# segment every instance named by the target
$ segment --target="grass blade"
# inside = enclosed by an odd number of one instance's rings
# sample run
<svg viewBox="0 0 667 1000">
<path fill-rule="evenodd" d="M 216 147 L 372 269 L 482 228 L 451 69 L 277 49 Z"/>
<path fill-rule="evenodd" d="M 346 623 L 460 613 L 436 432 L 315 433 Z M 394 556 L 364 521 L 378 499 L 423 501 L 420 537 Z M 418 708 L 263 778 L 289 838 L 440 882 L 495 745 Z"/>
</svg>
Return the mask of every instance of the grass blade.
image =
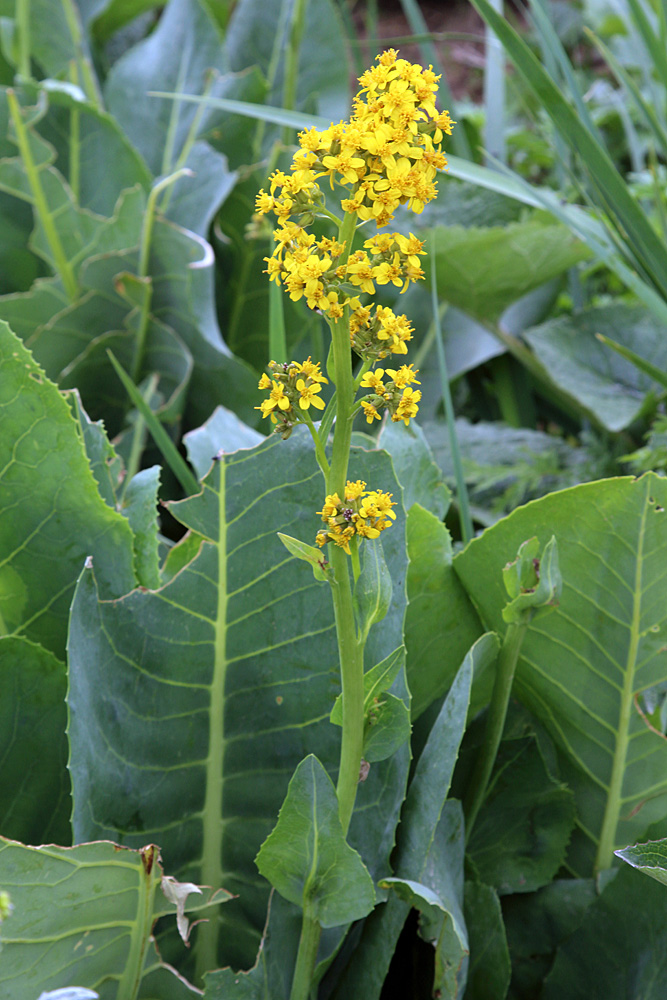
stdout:
<svg viewBox="0 0 667 1000">
<path fill-rule="evenodd" d="M 117 360 L 111 351 L 106 351 L 117 374 L 128 394 L 132 402 L 142 416 L 151 434 L 165 461 L 170 468 L 188 496 L 198 494 L 201 490 L 198 482 L 162 425 L 144 399 L 141 393 Z"/>
<path fill-rule="evenodd" d="M 620 233 L 635 266 L 646 279 L 653 284 L 663 297 L 667 299 L 667 253 L 662 242 L 645 215 L 633 199 L 624 181 L 604 149 L 581 121 L 578 114 L 520 36 L 494 9 L 489 0 L 471 0 L 472 4 L 500 38 L 519 73 L 548 113 L 552 121 L 572 150 L 576 153 L 587 170 L 592 188 L 596 194 L 599 205 L 607 214 Z"/>
</svg>

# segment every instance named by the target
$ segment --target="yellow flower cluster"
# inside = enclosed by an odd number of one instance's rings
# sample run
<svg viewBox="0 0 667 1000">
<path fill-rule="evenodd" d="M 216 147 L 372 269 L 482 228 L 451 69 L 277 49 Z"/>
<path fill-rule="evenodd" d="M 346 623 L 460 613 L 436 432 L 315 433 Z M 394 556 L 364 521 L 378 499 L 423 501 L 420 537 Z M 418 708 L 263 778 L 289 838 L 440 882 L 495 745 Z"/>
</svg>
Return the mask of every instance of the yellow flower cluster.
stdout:
<svg viewBox="0 0 667 1000">
<path fill-rule="evenodd" d="M 275 429 L 285 439 L 289 437 L 295 424 L 300 420 L 306 420 L 304 414 L 312 406 L 324 410 L 325 404 L 319 395 L 322 385 L 329 381 L 323 376 L 318 363 L 313 363 L 309 357 L 304 363 L 294 362 L 278 363 L 272 360 L 267 367 L 271 375 L 262 374 L 258 386 L 260 390 L 269 390 L 269 394 L 256 409 L 262 411 L 262 417 L 269 416 L 272 422 L 277 425 Z"/>
<path fill-rule="evenodd" d="M 355 482 L 348 481 L 343 502 L 336 493 L 326 497 L 322 510 L 318 512 L 326 526 L 317 533 L 316 544 L 321 547 L 331 540 L 350 555 L 350 541 L 355 535 L 362 538 L 376 539 L 397 517 L 391 508 L 396 505 L 392 500 L 392 494 L 376 491 L 365 491 L 366 483 L 359 480 Z"/>
<path fill-rule="evenodd" d="M 304 297 L 309 308 L 320 310 L 333 320 L 340 319 L 347 304 L 352 312 L 352 346 L 363 358 L 374 361 L 391 353 L 406 353 L 405 341 L 410 339 L 409 323 L 389 310 L 362 305 L 358 295 L 374 293 L 378 285 L 392 284 L 404 292 L 410 283 L 424 277 L 419 258 L 424 253 L 422 242 L 412 235 L 382 234 L 370 238 L 343 263 L 345 247 L 334 239 L 317 239 L 306 228 L 318 214 L 328 214 L 318 180 L 328 176 L 332 190 L 335 182 L 347 192 L 341 203 L 342 209 L 383 227 L 390 222 L 397 207 L 402 204 L 419 213 L 436 194 L 435 179 L 437 171 L 447 165 L 440 147 L 444 132 L 450 135 L 453 123 L 448 113 L 436 111 L 434 100 L 438 78 L 433 71 L 399 58 L 392 48 L 378 57 L 378 64 L 359 77 L 360 91 L 355 99 L 352 118 L 322 131 L 313 128 L 301 133 L 289 174 L 278 170 L 271 175 L 269 192 L 260 191 L 255 202 L 257 214 L 275 213 L 279 222 L 274 234 L 276 246 L 272 256 L 265 259 L 270 279 L 283 284 L 294 302 Z"/>
<path fill-rule="evenodd" d="M 391 415 L 392 422 L 403 420 L 407 427 L 410 419 L 417 414 L 421 391 L 412 389 L 412 384 L 420 384 L 416 377 L 418 372 L 413 370 L 412 365 L 403 365 L 397 370 L 380 368 L 366 373 L 360 383 L 361 387 L 373 389 L 373 393 L 367 396 L 360 402 L 368 423 L 372 424 L 375 419 L 379 420 L 382 409 L 386 408 Z M 391 381 L 384 383 L 385 376 Z"/>
</svg>

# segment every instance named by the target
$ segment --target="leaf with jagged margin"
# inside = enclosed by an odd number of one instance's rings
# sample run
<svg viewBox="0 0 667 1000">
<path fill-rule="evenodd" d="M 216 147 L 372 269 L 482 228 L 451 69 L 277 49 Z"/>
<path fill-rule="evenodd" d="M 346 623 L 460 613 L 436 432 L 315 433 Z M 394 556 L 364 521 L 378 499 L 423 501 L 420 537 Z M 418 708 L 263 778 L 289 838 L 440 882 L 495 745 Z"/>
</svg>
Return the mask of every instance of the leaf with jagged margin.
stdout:
<svg viewBox="0 0 667 1000">
<path fill-rule="evenodd" d="M 0 576 L 11 573 L 11 589 L 22 606 L 14 606 L 8 634 L 24 636 L 63 657 L 68 613 L 75 584 L 87 556 L 93 555 L 103 595 L 108 597 L 125 593 L 135 584 L 132 563 L 132 532 L 126 520 L 101 499 L 85 453 L 79 431 L 65 399 L 45 376 L 21 342 L 12 333 L 7 324 L 0 322 L 0 461 L 0 551 L 4 552 Z"/>
<path fill-rule="evenodd" d="M 567 227 L 553 221 L 551 216 L 539 216 L 524 222 L 511 223 L 503 227 L 465 228 L 461 226 L 437 227 L 434 231 L 436 272 L 439 296 L 479 320 L 496 321 L 509 305 L 555 276 L 563 273 L 580 261 L 590 258 L 590 251 L 585 244 L 575 239 Z"/>
<path fill-rule="evenodd" d="M 136 473 L 128 485 L 123 502 L 122 512 L 128 519 L 134 535 L 134 564 L 136 577 L 140 586 L 156 589 L 161 585 L 158 555 L 158 534 L 157 511 L 158 491 L 160 483 L 160 466 L 153 466 Z"/>
<path fill-rule="evenodd" d="M 433 514 L 415 502 L 408 512 L 408 543 L 409 565 L 407 582 L 409 603 L 406 618 L 407 674 L 412 697 L 412 719 L 416 720 L 430 704 L 443 696 L 448 689 L 463 657 L 483 629 L 473 605 L 458 580 L 452 566 L 453 552 L 449 529 Z"/>
<path fill-rule="evenodd" d="M 60 842 L 68 843 L 71 839 L 70 822 L 71 805 L 69 776 L 67 771 L 66 708 L 66 667 L 52 653 L 23 637 L 3 636 L 0 640 L 0 738 L 0 829 L 5 836 L 31 843 Z"/>
<path fill-rule="evenodd" d="M 101 496 L 110 507 L 116 509 L 117 493 L 123 471 L 122 462 L 109 439 L 102 421 L 92 421 L 82 406 L 79 394 L 75 388 L 62 394 L 69 404 L 73 415 L 77 422 L 89 463 Z"/>
<path fill-rule="evenodd" d="M 379 446 L 385 448 L 392 457 L 398 478 L 404 489 L 404 505 L 409 514 L 412 504 L 417 503 L 432 513 L 439 521 L 443 520 L 450 506 L 452 494 L 445 482 L 441 471 L 435 462 L 429 445 L 420 426 L 413 421 L 406 427 L 403 421 L 396 422 L 386 421 L 381 430 L 378 441 Z"/>
<path fill-rule="evenodd" d="M 151 941 L 152 926 L 159 916 L 176 913 L 176 905 L 167 900 L 161 888 L 162 871 L 158 847 L 149 844 L 136 852 L 105 841 L 68 848 L 55 846 L 31 847 L 0 837 L 0 883 L 10 893 L 15 910 L 3 931 L 3 948 L 0 969 L 0 995 L 17 1000 L 34 1000 L 40 991 L 73 983 L 97 990 L 103 998 L 136 996 L 144 973 L 153 974 L 153 982 L 174 972 L 163 966 L 157 978 L 159 961 Z M 206 909 L 214 900 L 223 903 L 229 897 L 221 894 L 214 897 L 209 888 L 188 897 L 187 910 Z M 176 997 L 187 995 L 178 977 L 173 985 Z M 155 997 L 142 991 L 138 995 Z"/>
<path fill-rule="evenodd" d="M 563 589 L 559 606 L 529 625 L 523 644 L 515 682 L 517 694 L 545 726 L 562 755 L 562 777 L 575 791 L 577 822 L 568 861 L 576 874 L 589 876 L 595 867 L 610 867 L 614 848 L 640 838 L 651 822 L 667 813 L 667 740 L 650 726 L 636 698 L 643 690 L 667 680 L 665 576 L 664 548 L 667 541 L 667 481 L 650 473 L 640 479 L 620 478 L 582 485 L 556 493 L 522 507 L 486 531 L 454 559 L 454 569 L 488 625 L 503 633 L 502 609 L 506 603 L 501 570 L 524 540 L 536 534 L 542 546 L 555 534 L 558 543 Z"/>
<path fill-rule="evenodd" d="M 657 841 L 652 841 L 648 843 L 642 843 L 616 850 L 615 854 L 630 865 L 655 879 L 664 885 L 667 885 L 667 839 Z"/>
<path fill-rule="evenodd" d="M 482 883 L 470 882 L 465 883 L 464 910 L 470 949 L 470 958 L 467 975 L 466 997 L 472 1000 L 502 1000 L 506 997 L 511 975 L 510 959 L 499 900 L 494 889 Z"/>
<path fill-rule="evenodd" d="M 310 571 L 286 552 L 275 532 L 303 535 L 311 512 L 313 534 L 324 490 L 306 429 L 298 428 L 286 443 L 274 437 L 253 449 L 222 456 L 204 481 L 202 495 L 169 506 L 176 518 L 204 538 L 196 555 L 160 591 L 132 593 L 117 602 L 99 602 L 92 570 L 83 573 L 73 605 L 70 632 L 70 734 L 76 839 L 107 836 L 132 845 L 151 839 L 159 841 L 165 861 L 177 876 L 239 892 L 240 900 L 224 908 L 218 918 L 197 929 L 196 949 L 202 970 L 226 960 L 238 968 L 252 964 L 265 914 L 267 888 L 254 867 L 254 856 L 273 825 L 293 769 L 306 753 L 316 751 L 328 770 L 336 770 L 340 732 L 327 721 L 338 686 L 338 668 L 329 591 L 315 582 Z M 407 774 L 408 748 L 372 768 L 360 787 L 349 840 L 374 876 L 386 871 Z M 401 642 L 405 589 L 397 582 L 391 608 L 381 630 L 372 631 L 367 646 L 369 661 L 378 662 Z M 400 495 L 389 457 L 383 452 L 353 454 L 351 474 Z M 404 516 L 399 508 L 397 520 L 384 536 L 385 558 L 395 581 L 405 580 Z"/>
<path fill-rule="evenodd" d="M 397 834 L 397 848 L 395 856 L 395 873 L 398 878 L 425 885 L 437 893 L 443 886 L 438 882 L 430 883 L 428 858 L 435 841 L 465 726 L 469 703 L 472 678 L 476 662 L 497 656 L 497 641 L 493 635 L 484 635 L 468 652 L 459 670 L 432 729 L 409 786 Z M 337 982 L 332 997 L 339 1000 L 358 994 L 369 1000 L 378 1000 L 402 929 L 409 911 L 409 905 L 390 893 L 387 903 L 379 907 L 367 918 L 358 944 Z"/>
</svg>

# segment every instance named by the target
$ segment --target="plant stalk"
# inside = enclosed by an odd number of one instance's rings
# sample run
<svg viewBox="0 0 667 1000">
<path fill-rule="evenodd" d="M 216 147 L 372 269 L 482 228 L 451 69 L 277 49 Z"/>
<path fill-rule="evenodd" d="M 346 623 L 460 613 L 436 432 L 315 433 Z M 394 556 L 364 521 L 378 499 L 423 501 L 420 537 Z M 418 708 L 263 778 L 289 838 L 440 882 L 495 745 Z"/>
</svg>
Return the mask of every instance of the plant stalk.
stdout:
<svg viewBox="0 0 667 1000">
<path fill-rule="evenodd" d="M 529 623 L 528 615 L 525 621 L 519 624 L 509 622 L 498 659 L 495 680 L 488 715 L 484 741 L 475 765 L 471 781 L 464 800 L 464 811 L 466 822 L 466 842 L 468 842 L 478 813 L 484 799 L 503 733 L 515 671 L 524 637 Z"/>
<path fill-rule="evenodd" d="M 17 143 L 32 195 L 35 212 L 42 226 L 53 257 L 55 267 L 63 283 L 64 288 L 70 300 L 74 300 L 78 293 L 78 286 L 73 269 L 64 249 L 39 176 L 40 171 L 33 158 L 28 133 L 22 120 L 20 107 L 15 92 L 9 88 L 6 92 L 10 112 L 16 135 Z"/>
<path fill-rule="evenodd" d="M 302 926 L 292 987 L 289 1000 L 308 1000 L 310 993 L 321 932 L 321 927 L 319 923 L 308 915 L 308 911 L 304 910 Z"/>
<path fill-rule="evenodd" d="M 287 110 L 293 110 L 295 106 L 298 77 L 299 54 L 305 27 L 305 18 L 308 0 L 294 0 L 290 24 L 286 60 L 282 107 Z M 289 144 L 293 130 L 288 127 L 284 127 L 282 136 L 284 144 Z"/>
</svg>

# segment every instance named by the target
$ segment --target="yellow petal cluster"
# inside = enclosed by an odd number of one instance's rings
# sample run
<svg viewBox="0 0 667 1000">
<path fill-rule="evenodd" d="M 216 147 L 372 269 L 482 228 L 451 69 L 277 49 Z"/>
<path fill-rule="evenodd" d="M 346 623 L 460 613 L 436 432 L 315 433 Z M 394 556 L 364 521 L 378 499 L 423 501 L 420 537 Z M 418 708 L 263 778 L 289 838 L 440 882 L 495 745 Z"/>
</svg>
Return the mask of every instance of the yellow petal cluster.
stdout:
<svg viewBox="0 0 667 1000">
<path fill-rule="evenodd" d="M 288 438 L 297 422 L 305 420 L 304 414 L 311 406 L 323 410 L 326 405 L 319 395 L 322 385 L 329 381 L 322 375 L 319 364 L 312 362 L 310 357 L 301 363 L 292 361 L 284 363 L 270 362 L 268 367 L 270 374 L 263 373 L 257 386 L 261 390 L 269 390 L 269 394 L 256 409 L 262 411 L 262 417 L 269 417 L 272 422 L 277 425 L 275 429 L 284 439 Z"/>
<path fill-rule="evenodd" d="M 330 540 L 350 554 L 350 541 L 355 535 L 362 538 L 378 538 L 381 532 L 391 525 L 396 516 L 392 509 L 396 504 L 392 500 L 392 494 L 373 490 L 367 492 L 365 482 L 360 480 L 353 482 L 348 480 L 343 501 L 336 493 L 326 496 L 322 511 L 318 511 L 326 527 L 317 533 L 316 543 L 321 547 Z"/>
<path fill-rule="evenodd" d="M 373 391 L 360 402 L 368 423 L 372 424 L 375 419 L 380 419 L 382 409 L 388 410 L 394 423 L 403 420 L 407 427 L 410 419 L 417 415 L 421 392 L 412 388 L 413 384 L 420 385 L 417 377 L 418 371 L 413 370 L 412 365 L 404 365 L 397 369 L 386 369 L 379 368 L 366 373 L 360 383 L 361 388 L 368 388 Z M 385 377 L 389 380 L 384 382 Z"/>
<path fill-rule="evenodd" d="M 422 242 L 412 235 L 380 234 L 365 241 L 363 250 L 354 251 L 344 263 L 344 247 L 334 239 L 317 239 L 306 229 L 317 215 L 326 214 L 324 196 L 318 181 L 327 177 L 331 188 L 343 189 L 342 209 L 384 227 L 390 222 L 397 207 L 402 204 L 419 213 L 436 194 L 436 172 L 447 164 L 440 147 L 444 134 L 451 134 L 453 123 L 447 111 L 438 112 L 435 105 L 438 77 L 432 70 L 399 58 L 393 48 L 378 56 L 377 64 L 359 78 L 360 87 L 349 122 L 340 122 L 320 131 L 314 128 L 302 132 L 289 174 L 277 169 L 269 178 L 269 191 L 259 191 L 255 204 L 257 214 L 275 213 L 278 221 L 274 236 L 276 246 L 271 257 L 265 258 L 270 279 L 283 284 L 293 302 L 304 298 L 310 309 L 319 310 L 333 320 L 340 318 L 347 304 L 356 312 L 353 346 L 365 359 L 376 360 L 390 353 L 406 353 L 405 342 L 410 339 L 409 324 L 371 304 L 366 318 L 358 295 L 373 295 L 379 285 L 392 285 L 404 292 L 410 283 L 424 277 L 419 258 L 424 254 Z M 363 354 L 365 342 L 371 343 L 370 354 Z"/>
</svg>

